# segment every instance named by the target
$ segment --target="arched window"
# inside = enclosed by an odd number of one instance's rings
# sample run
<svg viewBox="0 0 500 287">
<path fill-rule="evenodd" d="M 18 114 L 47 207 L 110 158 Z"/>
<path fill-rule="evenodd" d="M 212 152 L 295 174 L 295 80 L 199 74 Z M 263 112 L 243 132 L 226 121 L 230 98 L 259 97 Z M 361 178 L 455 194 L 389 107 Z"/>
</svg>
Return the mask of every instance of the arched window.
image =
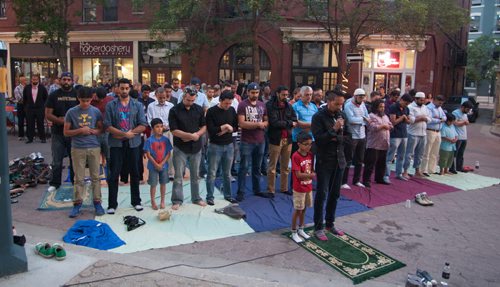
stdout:
<svg viewBox="0 0 500 287">
<path fill-rule="evenodd" d="M 225 51 L 219 61 L 219 80 L 226 81 L 242 80 L 245 82 L 252 82 L 254 78 L 252 61 L 253 55 L 251 46 L 245 46 L 237 44 L 232 46 Z M 271 75 L 271 66 L 269 57 L 263 49 L 259 48 L 260 71 L 259 76 L 260 82 L 265 82 L 270 81 Z"/>
</svg>

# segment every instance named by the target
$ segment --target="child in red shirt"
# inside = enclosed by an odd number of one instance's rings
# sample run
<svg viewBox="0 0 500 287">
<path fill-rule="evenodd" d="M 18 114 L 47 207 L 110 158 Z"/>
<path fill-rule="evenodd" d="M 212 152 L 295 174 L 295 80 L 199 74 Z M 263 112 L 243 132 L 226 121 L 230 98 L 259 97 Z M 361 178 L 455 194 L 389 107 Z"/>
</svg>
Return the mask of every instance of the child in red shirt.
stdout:
<svg viewBox="0 0 500 287">
<path fill-rule="evenodd" d="M 306 207 L 312 207 L 312 180 L 316 175 L 314 172 L 314 156 L 310 151 L 312 143 L 312 138 L 310 134 L 302 132 L 297 137 L 299 149 L 292 155 L 292 178 L 294 211 L 292 217 L 292 225 L 291 229 L 292 233 L 292 238 L 296 243 L 300 243 L 304 241 L 303 239 L 308 239 L 311 237 L 303 231 Z M 297 231 L 297 218 L 299 221 L 299 227 Z"/>
</svg>

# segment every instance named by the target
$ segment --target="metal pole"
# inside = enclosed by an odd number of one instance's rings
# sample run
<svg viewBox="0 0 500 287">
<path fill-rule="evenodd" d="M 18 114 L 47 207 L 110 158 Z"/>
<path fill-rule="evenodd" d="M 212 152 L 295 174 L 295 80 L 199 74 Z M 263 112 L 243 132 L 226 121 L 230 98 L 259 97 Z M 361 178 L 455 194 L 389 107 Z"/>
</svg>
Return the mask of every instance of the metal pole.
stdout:
<svg viewBox="0 0 500 287">
<path fill-rule="evenodd" d="M 0 51 L 5 53 L 0 58 L 0 158 L 4 158 L 0 162 L 0 259 L 0 277 L 28 271 L 28 267 L 26 255 L 24 247 L 22 247 L 13 243 L 13 241 L 11 207 L 9 181 L 8 156 L 7 138 L 6 115 L 5 109 L 6 103 L 5 96 L 7 84 L 7 71 L 4 59 L 7 57 L 5 51 Z M 3 47 L 0 44 L 0 49 Z"/>
</svg>

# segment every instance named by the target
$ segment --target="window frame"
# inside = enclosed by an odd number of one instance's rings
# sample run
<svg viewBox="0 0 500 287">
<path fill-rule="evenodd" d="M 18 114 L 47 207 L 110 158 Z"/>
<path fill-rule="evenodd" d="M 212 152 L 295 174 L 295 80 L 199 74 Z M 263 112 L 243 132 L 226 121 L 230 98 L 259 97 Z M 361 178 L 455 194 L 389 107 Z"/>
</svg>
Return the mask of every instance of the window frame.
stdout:
<svg viewBox="0 0 500 287">
<path fill-rule="evenodd" d="M 82 22 L 87 23 L 92 23 L 97 22 L 97 4 L 95 0 L 82 0 Z M 94 12 L 93 19 L 89 19 L 86 17 L 87 13 L 87 11 L 89 11 L 89 14 L 87 15 L 91 15 L 90 13 L 93 9 Z"/>
<path fill-rule="evenodd" d="M 103 3 L 103 16 L 102 21 L 105 22 L 117 22 L 118 20 L 118 6 L 119 1 L 117 0 L 104 0 Z M 114 10 L 114 14 L 115 18 L 109 19 L 109 16 L 113 15 L 108 12 L 112 10 L 113 9 Z M 115 5 L 110 5 L 113 4 Z"/>
<path fill-rule="evenodd" d="M 6 0 L 0 0 L 0 18 L 6 18 L 7 9 L 7 5 Z"/>
</svg>

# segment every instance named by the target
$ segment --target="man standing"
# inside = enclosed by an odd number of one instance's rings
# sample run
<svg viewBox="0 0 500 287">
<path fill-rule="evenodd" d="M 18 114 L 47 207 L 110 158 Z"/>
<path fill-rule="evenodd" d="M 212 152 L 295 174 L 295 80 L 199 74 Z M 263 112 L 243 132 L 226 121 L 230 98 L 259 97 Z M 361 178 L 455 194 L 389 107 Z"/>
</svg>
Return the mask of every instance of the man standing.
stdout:
<svg viewBox="0 0 500 287">
<path fill-rule="evenodd" d="M 146 113 L 148 109 L 149 104 L 155 102 L 155 99 L 150 98 L 151 88 L 149 85 L 142 85 L 141 88 L 141 96 L 138 100 L 139 102 L 143 104 L 145 112 Z"/>
<path fill-rule="evenodd" d="M 362 167 L 366 146 L 366 132 L 365 127 L 368 120 L 368 112 L 365 106 L 364 102 L 366 95 L 364 90 L 360 88 L 355 90 L 353 98 L 345 104 L 344 110 L 347 120 L 347 127 L 348 131 L 351 136 L 351 155 L 346 155 L 346 158 L 351 159 L 354 166 L 354 172 L 352 184 L 361 187 L 365 187 L 360 181 Z M 349 169 L 351 164 L 351 160 L 348 160 L 343 176 L 342 184 L 342 188 L 346 189 L 350 189 L 348 182 Z"/>
<path fill-rule="evenodd" d="M 342 175 L 346 165 L 343 150 L 343 134 L 344 117 L 341 111 L 344 101 L 344 97 L 333 92 L 328 92 L 326 98 L 328 104 L 312 117 L 311 129 L 315 139 L 317 148 L 315 169 L 317 174 L 317 190 L 314 202 L 314 222 L 315 236 L 320 240 L 324 241 L 328 240 L 325 234 L 323 222 L 325 219 L 326 230 L 331 232 L 332 234 L 342 236 L 344 233 L 340 230 L 335 228 L 334 224 L 337 201 L 340 195 L 340 187 L 342 179 Z M 323 219 L 323 209 L 326 200 L 326 213 Z"/>
<path fill-rule="evenodd" d="M 23 100 L 23 94 L 24 88 L 26 85 L 26 78 L 24 75 L 20 75 L 19 78 L 19 84 L 14 90 L 14 103 L 16 103 L 17 116 L 18 120 L 18 138 L 20 141 L 24 140 L 25 124 L 25 120 L 26 116 L 25 111 Z"/>
<path fill-rule="evenodd" d="M 184 200 L 182 183 L 183 179 L 183 175 L 187 162 L 189 161 L 191 196 L 191 201 L 195 204 L 202 206 L 202 207 L 207 205 L 201 198 L 199 194 L 199 180 L 198 176 L 201 157 L 201 141 L 200 137 L 206 132 L 206 123 L 203 108 L 196 104 L 197 90 L 186 87 L 182 102 L 178 104 L 171 109 L 168 117 L 169 121 L 170 129 L 174 137 L 174 145 L 173 162 L 175 173 L 171 200 L 173 204 L 172 209 L 177 211 Z"/>
<path fill-rule="evenodd" d="M 423 175 L 429 177 L 431 173 L 435 173 L 438 159 L 441 142 L 441 129 L 443 125 L 446 120 L 446 115 L 441 107 L 445 100 L 444 96 L 439 95 L 434 98 L 433 102 L 428 104 L 427 107 L 430 113 L 431 120 L 427 124 L 427 129 L 426 131 L 427 139 L 422 161 L 421 168 Z"/>
<path fill-rule="evenodd" d="M 231 184 L 231 176 L 230 172 L 233 159 L 234 151 L 232 133 L 238 128 L 238 124 L 236 112 L 232 106 L 234 96 L 231 91 L 224 91 L 218 100 L 218 105 L 209 108 L 207 112 L 206 119 L 207 129 L 210 141 L 208 148 L 208 174 L 206 183 L 207 195 L 207 203 L 214 206 L 214 183 L 217 171 L 220 164 L 222 167 L 223 187 L 222 189 L 225 199 L 232 203 L 238 202 L 232 197 Z"/>
<path fill-rule="evenodd" d="M 324 105 L 323 96 L 323 90 L 320 88 L 315 88 L 313 92 L 312 98 L 312 102 L 315 104 L 318 109 L 320 108 L 323 103 Z"/>
<path fill-rule="evenodd" d="M 313 91 L 311 87 L 307 86 L 300 87 L 300 99 L 293 106 L 297 119 L 297 123 L 296 127 L 292 131 L 292 149 L 291 154 L 298 150 L 297 137 L 299 133 L 303 131 L 309 133 L 312 137 L 311 128 L 311 121 L 314 114 L 318 112 L 318 108 L 315 104 L 311 102 Z M 313 151 L 314 154 L 314 148 Z"/>
<path fill-rule="evenodd" d="M 390 131 L 390 144 L 386 159 L 386 173 L 383 181 L 390 184 L 390 165 L 396 153 L 397 153 L 396 166 L 396 178 L 402 180 L 408 180 L 402 176 L 403 169 L 404 157 L 406 151 L 407 139 L 407 126 L 410 122 L 408 105 L 413 101 L 409 94 L 404 94 L 399 101 L 391 105 L 389 109 L 389 118 L 394 128 Z"/>
<path fill-rule="evenodd" d="M 288 102 L 289 92 L 288 88 L 284 86 L 279 86 L 276 93 L 266 105 L 269 121 L 268 133 L 269 145 L 269 167 L 267 172 L 268 180 L 268 192 L 274 194 L 275 190 L 276 170 L 276 165 L 279 158 L 280 162 L 280 191 L 289 195 L 293 194 L 291 190 L 289 190 L 288 185 L 289 163 L 291 155 L 292 141 L 292 128 L 297 124 L 297 118 L 292 107 Z"/>
<path fill-rule="evenodd" d="M 264 103 L 258 100 L 260 88 L 256 83 L 250 83 L 247 87 L 247 98 L 239 104 L 237 113 L 238 117 L 238 122 L 241 129 L 241 149 L 240 147 L 241 159 L 238 175 L 238 182 L 237 201 L 244 201 L 246 177 L 250 163 L 252 167 L 251 172 L 253 193 L 258 196 L 269 197 L 274 195 L 260 192 L 260 168 L 265 149 L 264 136 L 265 130 L 268 125 L 267 112 Z"/>
<path fill-rule="evenodd" d="M 453 111 L 452 114 L 455 116 L 456 120 L 454 123 L 456 130 L 458 134 L 458 140 L 456 143 L 455 159 L 450 169 L 450 172 L 455 174 L 458 172 L 456 171 L 465 172 L 463 169 L 464 154 L 467 143 L 467 125 L 469 125 L 469 121 L 467 115 L 473 107 L 473 106 L 469 101 L 465 101 L 460 108 Z"/>
<path fill-rule="evenodd" d="M 130 90 L 130 80 L 123 78 L 118 81 L 120 93 L 118 97 L 107 104 L 104 125 L 109 133 L 110 159 L 110 172 L 108 180 L 109 192 L 109 196 L 107 214 L 114 214 L 118 204 L 117 198 L 118 194 L 118 179 L 125 160 L 127 162 L 127 166 L 130 176 L 131 205 L 138 211 L 142 210 L 139 188 L 139 161 L 142 161 L 140 148 L 141 140 L 141 133 L 145 130 L 147 123 L 144 111 L 144 107 L 137 100 L 130 98 L 129 94 Z"/>
<path fill-rule="evenodd" d="M 52 93 L 48 98 L 45 108 L 45 113 L 48 121 L 52 122 L 51 134 L 52 168 L 52 177 L 49 182 L 49 191 L 54 191 L 61 185 L 62 167 L 62 163 L 66 153 L 69 155 L 70 165 L 70 174 L 71 182 L 74 182 L 74 175 L 72 166 L 71 149 L 71 139 L 64 136 L 63 132 L 64 126 L 64 118 L 68 110 L 77 105 L 78 105 L 77 94 L 73 86 L 73 78 L 71 72 L 64 72 L 61 76 L 61 88 Z"/>
<path fill-rule="evenodd" d="M 408 134 L 408 142 L 405 157 L 403 178 L 409 179 L 408 169 L 413 156 L 413 166 L 415 169 L 415 176 L 422 176 L 420 169 L 420 167 L 426 142 L 426 135 L 427 123 L 431 120 L 429 111 L 424 103 L 425 103 L 425 94 L 422 92 L 417 92 L 415 96 L 415 101 L 409 105 L 409 112 L 410 123 L 407 128 Z"/>
<path fill-rule="evenodd" d="M 44 127 L 44 107 L 48 97 L 48 93 L 45 87 L 40 84 L 40 74 L 33 74 L 31 78 L 31 84 L 27 85 L 23 90 L 23 99 L 24 107 L 27 119 L 27 136 L 28 140 L 26 142 L 27 144 L 32 143 L 35 133 L 35 123 L 38 131 L 38 135 L 42 143 L 46 143 L 46 137 Z M 64 119 L 62 119 L 63 123 L 64 125 Z"/>
<path fill-rule="evenodd" d="M 166 100 L 174 105 L 176 105 L 178 103 L 178 99 L 173 96 L 173 89 L 171 85 L 167 84 L 163 86 L 166 94 Z M 172 158 L 172 157 L 173 156 L 169 157 Z"/>
<path fill-rule="evenodd" d="M 174 103 L 178 103 L 179 98 L 182 98 L 183 92 L 181 88 L 180 87 L 180 82 L 178 78 L 173 78 L 172 81 L 172 98 L 177 101 Z"/>
</svg>

